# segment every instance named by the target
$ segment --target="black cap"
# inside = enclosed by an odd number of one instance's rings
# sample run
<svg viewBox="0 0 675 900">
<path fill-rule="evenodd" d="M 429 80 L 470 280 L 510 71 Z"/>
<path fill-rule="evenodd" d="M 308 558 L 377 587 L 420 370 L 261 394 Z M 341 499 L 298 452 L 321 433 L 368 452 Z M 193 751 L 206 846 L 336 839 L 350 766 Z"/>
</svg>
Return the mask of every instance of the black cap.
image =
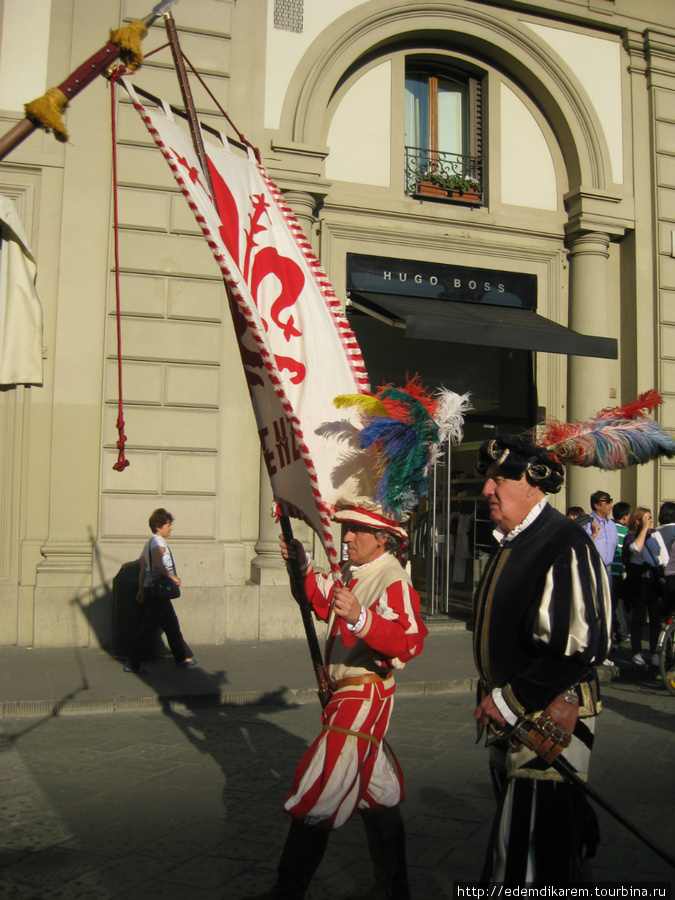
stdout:
<svg viewBox="0 0 675 900">
<path fill-rule="evenodd" d="M 485 475 L 489 467 L 493 465 L 498 467 L 503 477 L 519 480 L 524 473 L 529 483 L 547 493 L 558 493 L 564 483 L 564 469 L 558 460 L 545 448 L 536 445 L 519 435 L 500 435 L 499 437 L 486 441 L 481 445 L 476 466 L 479 473 Z"/>
</svg>

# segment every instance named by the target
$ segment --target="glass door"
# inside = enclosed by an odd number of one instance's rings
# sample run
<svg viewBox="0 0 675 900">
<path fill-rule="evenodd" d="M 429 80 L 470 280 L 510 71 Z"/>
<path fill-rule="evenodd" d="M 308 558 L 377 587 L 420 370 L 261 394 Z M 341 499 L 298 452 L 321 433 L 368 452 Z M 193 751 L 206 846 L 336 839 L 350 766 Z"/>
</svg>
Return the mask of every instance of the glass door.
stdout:
<svg viewBox="0 0 675 900">
<path fill-rule="evenodd" d="M 436 462 L 430 475 L 429 493 L 411 520 L 410 566 L 414 585 L 420 594 L 423 611 L 427 617 L 441 617 L 450 615 L 471 616 L 474 591 L 490 552 L 492 528 L 487 502 L 481 495 L 484 479 L 467 470 L 468 462 L 474 460 L 476 449 L 474 443 L 467 443 L 451 450 L 449 446 Z"/>
</svg>

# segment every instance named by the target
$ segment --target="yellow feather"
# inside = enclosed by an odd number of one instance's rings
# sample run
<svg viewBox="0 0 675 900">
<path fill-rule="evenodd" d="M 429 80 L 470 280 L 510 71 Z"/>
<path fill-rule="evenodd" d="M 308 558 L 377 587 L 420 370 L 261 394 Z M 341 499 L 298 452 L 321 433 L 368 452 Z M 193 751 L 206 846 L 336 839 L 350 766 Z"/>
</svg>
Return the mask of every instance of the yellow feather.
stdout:
<svg viewBox="0 0 675 900">
<path fill-rule="evenodd" d="M 333 399 L 334 405 L 338 408 L 356 407 L 361 414 L 373 416 L 388 417 L 387 409 L 382 402 L 373 396 L 365 394 L 358 394 L 354 395 L 341 395 Z"/>
</svg>

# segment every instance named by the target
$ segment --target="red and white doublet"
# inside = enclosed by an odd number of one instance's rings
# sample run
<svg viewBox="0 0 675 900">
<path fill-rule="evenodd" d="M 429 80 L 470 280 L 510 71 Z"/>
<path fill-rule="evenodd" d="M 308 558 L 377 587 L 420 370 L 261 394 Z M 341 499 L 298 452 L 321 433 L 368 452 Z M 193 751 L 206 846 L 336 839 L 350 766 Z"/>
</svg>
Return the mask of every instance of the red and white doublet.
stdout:
<svg viewBox="0 0 675 900">
<path fill-rule="evenodd" d="M 334 828 L 341 827 L 357 810 L 395 806 L 404 799 L 402 772 L 392 751 L 384 739 L 392 711 L 395 686 L 392 672 L 420 653 L 427 630 L 420 618 L 419 598 L 407 573 L 393 555 L 387 553 L 361 566 L 344 565 L 342 573 L 343 582 L 366 610 L 364 623 L 358 632 L 351 631 L 344 620 L 336 616 L 330 609 L 334 584 L 333 576 L 316 575 L 311 567 L 306 573 L 305 582 L 309 602 L 318 617 L 328 621 L 329 629 L 326 645 L 326 663 L 331 681 L 339 683 L 322 715 L 323 730 L 300 761 L 284 808 L 297 820 Z M 367 683 L 339 685 L 343 680 L 374 675 L 381 677 Z"/>
</svg>

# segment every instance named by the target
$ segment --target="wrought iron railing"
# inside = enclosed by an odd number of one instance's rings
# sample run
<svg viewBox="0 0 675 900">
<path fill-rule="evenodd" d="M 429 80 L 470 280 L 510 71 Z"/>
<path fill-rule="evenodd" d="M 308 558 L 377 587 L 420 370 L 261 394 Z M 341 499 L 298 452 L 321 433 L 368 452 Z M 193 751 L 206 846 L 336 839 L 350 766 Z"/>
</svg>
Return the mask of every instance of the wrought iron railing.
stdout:
<svg viewBox="0 0 675 900">
<path fill-rule="evenodd" d="M 474 157 L 415 147 L 405 146 L 405 191 L 407 195 L 418 195 L 425 192 L 419 186 L 426 184 L 434 184 L 449 191 L 455 190 L 472 198 L 474 202 L 484 202 L 483 159 L 480 157 Z"/>
</svg>

